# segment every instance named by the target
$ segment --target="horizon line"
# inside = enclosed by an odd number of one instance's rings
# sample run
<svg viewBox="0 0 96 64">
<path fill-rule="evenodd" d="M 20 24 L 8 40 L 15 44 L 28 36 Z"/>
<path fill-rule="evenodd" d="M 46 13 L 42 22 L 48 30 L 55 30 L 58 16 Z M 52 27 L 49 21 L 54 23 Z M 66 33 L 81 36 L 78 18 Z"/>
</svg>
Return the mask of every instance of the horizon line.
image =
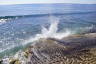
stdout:
<svg viewBox="0 0 96 64">
<path fill-rule="evenodd" d="M 90 4 L 88 5 L 92 4 L 95 5 L 96 3 L 19 3 L 15 4 L 0 4 L 1 5 L 19 5 L 30 4 Z"/>
</svg>

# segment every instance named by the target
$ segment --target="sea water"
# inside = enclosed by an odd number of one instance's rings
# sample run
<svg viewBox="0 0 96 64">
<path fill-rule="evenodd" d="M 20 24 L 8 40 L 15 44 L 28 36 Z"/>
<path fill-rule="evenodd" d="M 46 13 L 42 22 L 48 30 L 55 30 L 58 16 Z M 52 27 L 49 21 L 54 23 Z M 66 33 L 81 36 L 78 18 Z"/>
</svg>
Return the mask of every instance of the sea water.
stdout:
<svg viewBox="0 0 96 64">
<path fill-rule="evenodd" d="M 96 5 L 94 4 L 24 4 L 20 5 L 0 5 L 0 57 L 4 57 L 9 56 L 15 54 L 19 51 L 24 49 L 27 45 L 32 43 L 40 38 L 45 38 L 49 37 L 56 38 L 60 39 L 69 35 L 78 33 L 83 32 L 87 30 L 92 29 L 94 27 L 96 27 Z"/>
</svg>

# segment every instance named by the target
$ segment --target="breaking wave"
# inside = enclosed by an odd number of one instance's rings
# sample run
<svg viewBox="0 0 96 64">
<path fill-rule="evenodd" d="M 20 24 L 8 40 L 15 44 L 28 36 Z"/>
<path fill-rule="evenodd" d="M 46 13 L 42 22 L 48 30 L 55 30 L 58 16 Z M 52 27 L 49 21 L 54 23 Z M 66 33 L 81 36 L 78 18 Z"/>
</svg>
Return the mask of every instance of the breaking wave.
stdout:
<svg viewBox="0 0 96 64">
<path fill-rule="evenodd" d="M 59 18 L 58 18 L 51 16 L 49 19 L 50 24 L 49 28 L 44 27 L 46 26 L 40 26 L 42 27 L 41 32 L 42 33 L 36 34 L 36 35 L 31 37 L 28 39 L 24 40 L 21 44 L 21 45 L 26 46 L 27 44 L 31 44 L 35 41 L 40 39 L 41 38 L 54 38 L 61 39 L 68 36 L 76 33 L 75 31 L 71 31 L 67 29 L 65 31 L 59 32 L 58 32 Z M 25 61 L 26 59 L 25 60 L 23 56 L 23 52 L 22 51 L 18 51 L 14 56 L 11 56 L 15 58 L 19 58 L 19 60 L 23 62 L 21 63 L 24 64 L 25 63 L 24 59 Z M 4 63 L 2 64 L 9 64 L 9 62 L 11 55 L 10 57 L 6 57 L 3 59 Z M 11 49 L 14 48 L 14 47 L 14 46 L 7 49 L 6 50 Z M 1 52 L 6 51 L 4 50 L 2 50 Z M 89 26 L 88 28 L 85 29 L 89 29 Z M 90 29 L 93 28 L 91 27 L 90 27 Z M 19 48 L 19 50 L 20 50 L 20 49 Z"/>
<path fill-rule="evenodd" d="M 30 43 L 30 44 L 37 40 L 39 40 L 41 38 L 47 38 L 51 37 L 52 38 L 56 38 L 60 39 L 64 37 L 66 37 L 71 34 L 72 34 L 71 31 L 67 30 L 64 32 L 58 32 L 58 29 L 59 19 L 54 17 L 50 17 L 49 21 L 50 23 L 50 24 L 49 28 L 47 28 L 43 26 L 42 25 L 41 33 L 40 34 L 36 34 L 34 37 L 30 37 L 30 38 L 22 42 L 22 45 L 25 46 Z M 12 57 L 17 58 L 21 57 L 20 58 L 22 62 L 23 61 L 22 56 L 19 56 L 21 54 L 22 55 L 23 53 L 19 51 Z M 10 55 L 9 57 L 5 57 L 4 60 L 3 58 L 4 64 L 8 64 L 9 63 L 9 59 Z M 8 48 L 4 49 L 0 51 L 1 52 L 8 50 L 10 50 L 15 47 L 17 46 L 14 46 L 16 45 L 12 46 Z"/>
<path fill-rule="evenodd" d="M 60 39 L 68 36 L 72 34 L 74 34 L 69 30 L 67 29 L 63 32 L 58 32 L 58 29 L 59 19 L 54 17 L 50 17 L 50 26 L 51 27 L 47 28 L 43 26 L 42 25 L 41 33 L 40 34 L 36 34 L 35 37 L 32 37 L 27 40 L 22 44 L 24 45 L 29 43 L 33 43 L 32 42 L 37 40 L 41 38 L 55 38 Z"/>
<path fill-rule="evenodd" d="M 19 45 L 15 45 L 14 43 L 14 45 L 10 45 L 10 46 L 4 49 L 5 48 L 0 48 L 0 53 L 5 52 L 6 52 L 6 50 L 10 51 L 11 49 L 15 49 L 16 47 L 27 46 L 25 45 L 30 44 L 35 41 L 41 38 L 50 38 L 48 37 L 52 38 L 56 38 L 60 39 L 69 35 L 73 33 L 72 32 L 66 29 L 66 31 L 62 32 L 58 32 L 58 30 L 59 18 L 54 17 L 50 17 L 49 20 L 50 25 L 49 28 L 44 27 L 46 26 L 41 26 L 42 28 L 40 33 L 35 35 L 36 36 L 33 36 L 25 40 L 22 41 L 22 43 L 21 41 Z"/>
</svg>

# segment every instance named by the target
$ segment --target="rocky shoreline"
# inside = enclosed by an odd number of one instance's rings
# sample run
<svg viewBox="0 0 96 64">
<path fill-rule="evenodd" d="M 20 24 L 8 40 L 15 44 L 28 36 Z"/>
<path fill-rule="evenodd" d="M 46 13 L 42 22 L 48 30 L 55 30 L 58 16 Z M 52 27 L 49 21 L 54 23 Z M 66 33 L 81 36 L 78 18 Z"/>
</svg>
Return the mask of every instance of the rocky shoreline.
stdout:
<svg viewBox="0 0 96 64">
<path fill-rule="evenodd" d="M 88 33 L 88 34 L 72 35 L 69 36 L 61 39 L 51 38 L 42 38 L 37 41 L 36 41 L 31 45 L 23 52 L 22 52 L 18 55 L 23 54 L 21 55 L 25 57 L 23 57 L 23 61 L 22 63 L 22 59 L 18 58 L 20 57 L 16 58 L 13 57 L 9 59 L 9 64 L 96 64 L 96 33 Z M 0 64 L 3 64 L 3 60 L 0 60 Z"/>
</svg>

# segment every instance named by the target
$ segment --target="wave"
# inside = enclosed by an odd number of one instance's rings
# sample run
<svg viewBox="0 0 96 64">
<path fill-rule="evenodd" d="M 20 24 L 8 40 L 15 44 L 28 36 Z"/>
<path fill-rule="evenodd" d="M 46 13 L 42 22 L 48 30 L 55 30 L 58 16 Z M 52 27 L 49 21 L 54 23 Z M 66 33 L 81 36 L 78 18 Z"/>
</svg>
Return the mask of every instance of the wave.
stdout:
<svg viewBox="0 0 96 64">
<path fill-rule="evenodd" d="M 49 19 L 50 25 L 50 26 L 51 27 L 47 28 L 44 26 L 42 26 L 41 33 L 37 34 L 34 36 L 30 37 L 30 38 L 23 41 L 22 41 L 21 45 L 24 46 L 28 45 L 26 44 L 31 44 L 35 41 L 40 39 L 41 38 L 54 38 L 61 39 L 70 35 L 75 34 L 77 33 L 75 31 L 71 31 L 67 29 L 65 30 L 67 31 L 59 32 L 58 32 L 59 18 L 51 16 Z M 20 61 L 21 59 L 22 63 L 24 61 L 20 58 L 23 57 L 18 55 L 24 54 L 22 52 L 17 52 L 16 55 L 12 56 L 15 58 L 19 58 Z M 3 59 L 4 63 L 4 64 L 8 64 L 9 62 L 8 63 L 9 59 L 10 58 L 5 58 Z M 1 52 L 8 50 L 8 49 L 4 49 L 6 50 L 2 50 Z M 9 49 L 11 49 L 15 47 L 15 46 L 11 47 Z M 88 28 L 86 28 L 86 29 L 90 29 Z M 18 53 L 22 53 L 20 54 Z M 91 29 L 91 26 L 90 28 Z"/>
<path fill-rule="evenodd" d="M 42 14 L 38 14 L 26 15 L 18 15 L 14 16 L 16 15 L 12 16 L 0 16 L 0 19 L 13 19 L 25 17 L 35 17 L 48 16 L 52 15 L 55 16 L 64 15 L 68 15 L 81 14 L 85 14 L 92 13 L 96 13 L 96 11 L 90 11 L 86 12 L 75 12 L 63 13 L 52 13 Z"/>
<path fill-rule="evenodd" d="M 56 38 L 60 39 L 69 35 L 72 34 L 71 31 L 70 31 L 66 29 L 66 31 L 64 32 L 57 32 L 58 30 L 59 19 L 54 17 L 50 17 L 49 21 L 50 23 L 50 27 L 48 29 L 43 26 L 42 27 L 41 33 L 37 34 L 34 36 L 30 37 L 30 38 L 23 41 L 22 40 L 22 44 L 21 42 L 19 46 L 13 45 L 15 46 L 11 46 L 5 49 L 1 49 L 0 53 L 5 52 L 7 51 L 5 50 L 10 50 L 16 48 L 14 47 L 25 46 L 35 41 L 40 39 L 41 38 L 47 38 L 51 37 L 52 38 Z"/>
<path fill-rule="evenodd" d="M 71 31 L 67 30 L 64 32 L 57 32 L 58 30 L 59 19 L 52 16 L 51 16 L 49 20 L 50 24 L 50 27 L 48 28 L 44 28 L 46 27 L 42 26 L 41 33 L 40 34 L 36 34 L 34 37 L 30 37 L 30 38 L 25 40 L 25 41 L 22 42 L 21 46 L 26 46 L 27 44 L 31 44 L 35 41 L 40 39 L 41 38 L 56 38 L 60 39 L 66 37 L 71 34 L 72 34 Z M 15 58 L 19 58 L 20 57 L 20 59 L 18 60 L 24 61 L 22 60 L 21 59 L 22 56 L 19 56 L 20 55 L 24 53 L 20 52 L 21 54 L 19 54 L 19 50 L 13 57 Z M 9 57 L 6 58 L 6 57 L 3 59 L 4 63 L 4 64 L 8 64 L 9 62 Z M 4 51 L 13 49 L 13 48 L 17 46 L 13 46 L 11 47 L 10 47 L 0 51 L 0 52 L 4 52 Z"/>
<path fill-rule="evenodd" d="M 6 23 L 7 19 L 0 19 L 0 25 Z"/>
<path fill-rule="evenodd" d="M 27 45 L 25 44 L 31 43 L 35 41 L 40 39 L 41 38 L 55 38 L 60 39 L 66 37 L 71 34 L 74 34 L 69 30 L 67 29 L 63 32 L 57 32 L 58 30 L 59 18 L 58 18 L 51 16 L 49 20 L 50 22 L 50 26 L 51 27 L 47 28 L 43 26 L 42 25 L 41 33 L 40 34 L 36 34 L 35 37 L 30 37 L 29 39 L 24 41 L 22 45 Z"/>
<path fill-rule="evenodd" d="M 10 49 L 12 53 L 12 49 L 14 49 L 21 46 L 25 46 L 29 44 L 31 44 L 35 41 L 40 39 L 41 38 L 51 38 L 49 37 L 53 38 L 57 38 L 60 39 L 64 37 L 66 37 L 71 34 L 73 34 L 71 32 L 67 30 L 68 31 L 62 32 L 57 32 L 58 30 L 59 19 L 52 16 L 52 18 L 51 16 L 49 20 L 50 24 L 50 27 L 48 28 L 44 28 L 46 27 L 42 26 L 41 33 L 39 34 L 37 34 L 33 37 L 28 38 L 30 39 L 26 39 L 25 42 L 24 40 L 20 46 L 15 46 L 15 45 L 5 49 L 1 50 L 0 53 L 7 52 L 5 51 L 10 51 Z M 18 56 L 23 54 L 21 51 L 19 55 L 19 51 L 12 57 L 17 58 L 21 57 L 20 58 L 19 61 L 20 59 L 23 63 L 23 59 L 22 61 L 21 58 L 23 56 Z M 10 57 L 9 59 L 10 56 L 3 58 L 3 62 L 4 60 L 3 64 L 9 64 L 9 61 Z M 20 49 L 19 48 L 19 50 L 20 50 Z M 11 54 L 11 53 L 10 52 L 10 54 Z"/>
<path fill-rule="evenodd" d="M 22 44 L 21 41 L 19 46 L 14 45 L 7 48 L 7 46 L 4 50 L 4 48 L 0 48 L 0 53 L 5 52 L 7 51 L 5 50 L 11 50 L 13 48 L 14 50 L 15 47 L 19 47 L 23 45 L 23 46 L 27 46 L 26 45 L 31 43 L 41 38 L 50 38 L 48 37 L 53 38 L 61 39 L 68 36 L 69 36 L 69 35 L 78 33 L 79 28 L 78 30 L 76 30 L 72 31 L 68 29 L 63 30 L 65 31 L 59 32 L 58 31 L 59 27 L 58 29 L 59 22 L 59 18 L 52 16 L 51 15 L 49 19 L 50 25 L 50 27 L 48 28 L 44 27 L 46 26 L 41 26 L 42 28 L 40 33 L 36 34 L 36 35 L 31 37 L 27 39 L 22 41 Z M 88 33 L 89 29 L 92 33 L 93 27 L 94 26 L 88 27 L 83 28 L 85 27 L 79 29 L 82 31 L 79 32 L 83 32 L 86 33 L 86 30 Z M 3 20 L 3 19 L 2 18 L 2 20 Z"/>
</svg>

